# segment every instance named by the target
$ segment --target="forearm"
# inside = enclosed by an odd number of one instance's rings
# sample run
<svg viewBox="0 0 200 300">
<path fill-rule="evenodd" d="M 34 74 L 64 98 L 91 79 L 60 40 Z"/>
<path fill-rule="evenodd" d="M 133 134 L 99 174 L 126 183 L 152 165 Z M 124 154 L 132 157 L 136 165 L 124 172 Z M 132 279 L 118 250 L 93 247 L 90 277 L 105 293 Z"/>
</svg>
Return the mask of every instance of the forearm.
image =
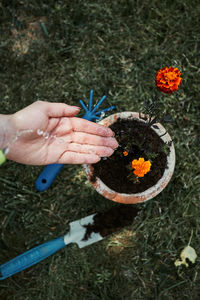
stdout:
<svg viewBox="0 0 200 300">
<path fill-rule="evenodd" d="M 2 149 L 6 147 L 9 143 L 14 133 L 13 133 L 12 116 L 13 115 L 4 115 L 0 114 L 0 149 Z"/>
</svg>

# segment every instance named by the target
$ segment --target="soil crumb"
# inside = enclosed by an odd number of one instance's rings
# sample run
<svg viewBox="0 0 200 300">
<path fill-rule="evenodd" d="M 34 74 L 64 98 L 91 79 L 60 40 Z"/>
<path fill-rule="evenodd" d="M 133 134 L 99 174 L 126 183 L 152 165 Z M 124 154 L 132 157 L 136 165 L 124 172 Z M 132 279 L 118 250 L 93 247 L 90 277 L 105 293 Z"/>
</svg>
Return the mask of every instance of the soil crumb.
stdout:
<svg viewBox="0 0 200 300">
<path fill-rule="evenodd" d="M 135 206 L 125 205 L 121 205 L 119 206 L 113 207 L 109 210 L 107 212 L 103 212 L 97 213 L 94 217 L 94 222 L 93 224 L 89 224 L 84 226 L 86 228 L 86 232 L 83 238 L 83 240 L 88 240 L 88 239 L 93 232 L 98 233 L 103 237 L 104 237 L 120 230 L 124 227 L 132 224 L 134 219 L 137 215 L 140 210 Z"/>
</svg>

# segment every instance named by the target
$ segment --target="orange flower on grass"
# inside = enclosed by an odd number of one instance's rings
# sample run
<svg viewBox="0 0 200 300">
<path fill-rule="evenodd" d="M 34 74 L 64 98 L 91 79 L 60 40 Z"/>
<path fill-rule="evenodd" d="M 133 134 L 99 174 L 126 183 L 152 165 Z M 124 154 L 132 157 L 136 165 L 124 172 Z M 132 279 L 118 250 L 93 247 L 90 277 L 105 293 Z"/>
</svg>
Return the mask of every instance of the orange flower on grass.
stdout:
<svg viewBox="0 0 200 300">
<path fill-rule="evenodd" d="M 128 152 L 125 150 L 124 152 L 123 150 L 123 155 L 126 156 L 128 156 Z"/>
<path fill-rule="evenodd" d="M 178 90 L 179 87 L 182 82 L 181 73 L 178 69 L 178 68 L 169 67 L 164 67 L 157 72 L 156 77 L 156 86 L 158 89 L 158 90 L 167 94 L 170 94 L 176 90 Z"/>
<path fill-rule="evenodd" d="M 132 168 L 136 169 L 133 172 L 136 176 L 141 177 L 142 177 L 147 173 L 150 171 L 151 163 L 148 159 L 148 161 L 144 161 L 144 158 L 139 158 L 139 160 L 135 159 L 132 162 Z"/>
</svg>

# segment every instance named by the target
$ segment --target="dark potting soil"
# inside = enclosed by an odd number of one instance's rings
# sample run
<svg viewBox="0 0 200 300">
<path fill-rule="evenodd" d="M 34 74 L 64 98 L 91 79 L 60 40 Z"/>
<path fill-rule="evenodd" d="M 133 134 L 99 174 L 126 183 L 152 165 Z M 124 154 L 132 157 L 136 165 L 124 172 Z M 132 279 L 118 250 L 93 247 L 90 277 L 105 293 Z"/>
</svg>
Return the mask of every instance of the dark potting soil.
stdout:
<svg viewBox="0 0 200 300">
<path fill-rule="evenodd" d="M 117 192 L 129 194 L 142 192 L 156 184 L 163 174 L 165 169 L 167 168 L 167 155 L 164 150 L 164 145 L 166 149 L 166 145 L 159 136 L 155 133 L 153 129 L 149 127 L 143 122 L 133 119 L 126 120 L 120 119 L 109 127 L 115 132 L 115 136 L 119 144 L 118 149 L 113 154 L 113 155 L 105 159 L 101 159 L 101 161 L 92 165 L 94 169 L 94 173 L 90 181 L 96 182 L 96 177 L 99 177 L 108 187 Z M 130 175 L 134 170 L 130 170 L 131 163 L 133 159 L 138 159 L 141 157 L 151 161 L 151 168 L 149 172 L 142 177 L 138 178 L 138 182 L 130 181 Z M 127 156 L 122 155 L 124 150 L 127 150 L 128 154 Z"/>
<path fill-rule="evenodd" d="M 83 238 L 83 240 L 88 240 L 88 239 L 93 232 L 98 233 L 103 237 L 104 237 L 120 230 L 124 227 L 132 224 L 134 219 L 137 215 L 139 211 L 139 209 L 135 206 L 125 205 L 121 205 L 116 207 L 112 207 L 111 209 L 106 212 L 102 212 L 98 213 L 94 216 L 94 223 L 83 226 L 86 228 L 86 232 Z"/>
</svg>

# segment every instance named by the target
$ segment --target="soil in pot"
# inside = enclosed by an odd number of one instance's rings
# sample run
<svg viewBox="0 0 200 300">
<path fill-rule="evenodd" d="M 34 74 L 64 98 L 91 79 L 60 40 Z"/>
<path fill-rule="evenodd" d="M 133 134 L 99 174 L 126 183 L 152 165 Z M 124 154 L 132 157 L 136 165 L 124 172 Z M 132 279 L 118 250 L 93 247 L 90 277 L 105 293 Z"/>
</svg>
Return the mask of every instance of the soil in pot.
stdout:
<svg viewBox="0 0 200 300">
<path fill-rule="evenodd" d="M 125 120 L 120 118 L 109 127 L 115 132 L 115 136 L 119 144 L 118 149 L 113 154 L 113 155 L 93 165 L 94 171 L 91 181 L 95 182 L 97 177 L 99 177 L 103 183 L 111 189 L 119 193 L 134 194 L 142 192 L 156 184 L 163 174 L 167 166 L 167 155 L 169 151 L 169 146 L 165 144 L 161 138 L 157 135 L 153 129 L 140 120 L 132 119 Z M 135 170 L 130 170 L 131 163 L 133 159 L 138 159 L 141 157 L 151 161 L 151 168 L 149 172 L 142 177 L 141 176 L 137 182 L 131 179 L 130 174 Z M 125 149 L 128 153 L 127 157 L 123 155 Z"/>
<path fill-rule="evenodd" d="M 106 212 L 102 212 L 98 213 L 94 216 L 94 223 L 92 224 L 85 225 L 86 231 L 83 240 L 88 240 L 88 239 L 93 232 L 98 233 L 103 237 L 104 237 L 120 230 L 124 227 L 132 224 L 134 219 L 137 215 L 139 211 L 139 209 L 135 206 L 127 206 L 121 205 L 119 206 L 113 207 Z"/>
</svg>

